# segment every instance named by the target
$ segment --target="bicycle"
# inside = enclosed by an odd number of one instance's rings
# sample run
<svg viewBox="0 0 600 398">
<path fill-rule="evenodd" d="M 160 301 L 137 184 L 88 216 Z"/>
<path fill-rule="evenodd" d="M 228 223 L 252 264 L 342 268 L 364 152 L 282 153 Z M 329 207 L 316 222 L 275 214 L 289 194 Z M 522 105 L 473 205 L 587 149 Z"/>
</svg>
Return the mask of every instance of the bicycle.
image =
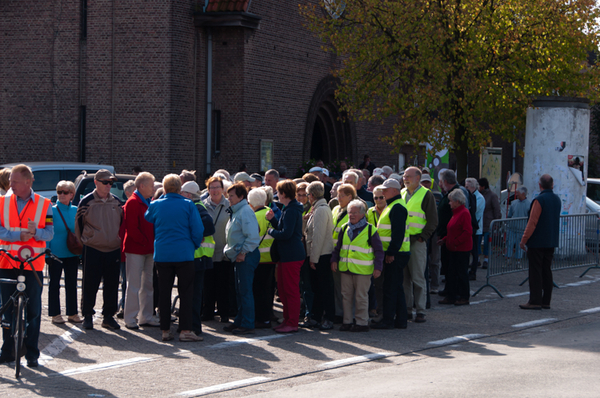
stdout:
<svg viewBox="0 0 600 398">
<path fill-rule="evenodd" d="M 29 298 L 25 292 L 26 288 L 24 271 L 26 262 L 29 265 L 38 284 L 42 287 L 42 282 L 34 268 L 32 262 L 43 255 L 48 255 L 57 261 L 62 262 L 47 249 L 34 257 L 29 256 L 34 252 L 32 246 L 22 246 L 18 253 L 18 258 L 1 248 L 0 253 L 19 263 L 18 274 L 17 279 L 0 278 L 0 283 L 16 285 L 16 289 L 7 302 L 2 304 L 0 308 L 0 317 L 12 306 L 17 311 L 13 310 L 13 317 L 11 325 L 14 342 L 15 366 L 16 378 L 20 377 L 20 361 L 23 354 L 23 343 L 27 328 L 27 322 L 26 311 Z"/>
</svg>

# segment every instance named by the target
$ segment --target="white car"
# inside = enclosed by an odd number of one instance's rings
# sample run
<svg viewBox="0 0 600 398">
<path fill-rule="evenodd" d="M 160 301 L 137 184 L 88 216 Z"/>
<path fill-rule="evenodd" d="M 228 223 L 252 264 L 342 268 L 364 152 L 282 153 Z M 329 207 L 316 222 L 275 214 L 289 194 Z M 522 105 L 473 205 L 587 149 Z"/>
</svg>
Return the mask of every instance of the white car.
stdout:
<svg viewBox="0 0 600 398">
<path fill-rule="evenodd" d="M 106 169 L 114 174 L 114 167 L 109 165 L 93 164 L 89 163 L 67 162 L 23 162 L 32 169 L 34 176 L 33 189 L 35 193 L 48 198 L 56 197 L 56 186 L 59 181 L 65 180 L 74 182 L 78 175 L 85 171 L 89 173 L 94 173 L 101 169 Z M 9 164 L 0 165 L 0 168 L 11 168 L 22 163 L 11 163 Z"/>
</svg>

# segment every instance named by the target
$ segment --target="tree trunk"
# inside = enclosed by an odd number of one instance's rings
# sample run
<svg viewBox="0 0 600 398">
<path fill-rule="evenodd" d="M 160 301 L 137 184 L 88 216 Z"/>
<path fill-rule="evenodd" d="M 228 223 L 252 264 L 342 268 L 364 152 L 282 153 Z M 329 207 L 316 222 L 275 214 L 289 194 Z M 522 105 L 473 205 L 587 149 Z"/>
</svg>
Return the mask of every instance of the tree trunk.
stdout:
<svg viewBox="0 0 600 398">
<path fill-rule="evenodd" d="M 455 133 L 455 139 L 454 152 L 457 159 L 457 164 L 456 171 L 457 181 L 461 181 L 469 176 L 467 175 L 468 161 L 468 146 L 466 140 L 466 129 L 462 126 L 457 126 Z"/>
</svg>

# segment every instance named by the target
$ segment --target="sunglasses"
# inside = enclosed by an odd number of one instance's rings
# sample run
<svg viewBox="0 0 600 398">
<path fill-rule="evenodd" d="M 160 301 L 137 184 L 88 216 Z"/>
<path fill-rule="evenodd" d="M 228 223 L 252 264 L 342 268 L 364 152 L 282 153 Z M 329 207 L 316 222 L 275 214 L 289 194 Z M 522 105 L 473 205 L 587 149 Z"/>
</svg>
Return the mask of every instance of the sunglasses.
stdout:
<svg viewBox="0 0 600 398">
<path fill-rule="evenodd" d="M 374 196 L 374 198 L 373 196 L 374 200 L 381 200 L 385 198 L 384 196 Z"/>
<path fill-rule="evenodd" d="M 95 180 L 98 181 L 98 182 L 103 184 L 106 185 L 112 185 L 113 183 L 113 181 Z"/>
<path fill-rule="evenodd" d="M 68 191 L 57 190 L 57 193 L 58 195 L 62 194 L 67 195 L 71 193 L 72 192 Z"/>
</svg>

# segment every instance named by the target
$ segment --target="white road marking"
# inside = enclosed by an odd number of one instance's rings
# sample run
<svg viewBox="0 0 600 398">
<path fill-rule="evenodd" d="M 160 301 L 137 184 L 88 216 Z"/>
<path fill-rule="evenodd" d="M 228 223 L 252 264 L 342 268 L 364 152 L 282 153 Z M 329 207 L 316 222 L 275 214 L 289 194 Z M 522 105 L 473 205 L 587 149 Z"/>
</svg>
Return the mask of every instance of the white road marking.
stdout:
<svg viewBox="0 0 600 398">
<path fill-rule="evenodd" d="M 550 322 L 557 320 L 557 318 L 547 318 L 545 319 L 541 319 L 527 322 L 518 324 L 512 325 L 513 328 L 517 328 L 534 326 Z"/>
<path fill-rule="evenodd" d="M 52 360 L 62 352 L 65 348 L 76 340 L 83 332 L 79 326 L 73 326 L 59 337 L 58 337 L 42 350 L 40 353 L 39 363 L 43 366 Z"/>
<path fill-rule="evenodd" d="M 152 361 L 157 359 L 160 357 L 149 358 L 151 357 L 136 357 L 130 359 L 112 362 L 100 364 L 79 368 L 72 369 L 59 372 L 60 375 L 66 376 L 70 376 L 78 374 L 87 373 L 98 371 L 109 370 L 115 369 L 139 363 Z"/>
<path fill-rule="evenodd" d="M 600 312 L 600 307 L 594 307 L 596 308 L 592 308 L 580 311 L 580 313 L 591 313 Z"/>
<path fill-rule="evenodd" d="M 211 349 L 219 349 L 244 344 L 249 344 L 266 340 L 270 340 L 289 336 L 292 334 L 273 334 L 275 335 L 260 336 L 262 337 L 243 339 L 235 340 L 231 341 L 227 341 L 218 343 L 204 348 Z"/>
<path fill-rule="evenodd" d="M 527 291 L 527 292 L 516 293 L 508 294 L 505 295 L 506 298 L 510 298 L 517 297 L 521 296 L 528 295 L 531 293 Z"/>
<path fill-rule="evenodd" d="M 468 335 L 457 336 L 435 341 L 431 341 L 426 344 L 435 345 L 444 345 L 457 343 L 467 341 L 474 339 L 485 337 L 487 337 L 487 335 L 483 334 L 466 334 Z"/>
<path fill-rule="evenodd" d="M 240 387 L 260 383 L 261 383 L 270 379 L 266 377 L 256 377 L 252 378 L 216 385 L 195 390 L 185 391 L 175 395 L 182 396 L 196 396 L 208 394 Z"/>
<path fill-rule="evenodd" d="M 382 352 L 380 353 L 375 353 L 352 357 L 344 359 L 332 361 L 325 363 L 319 365 L 319 367 L 334 367 L 362 362 L 384 358 L 395 354 L 390 352 Z"/>
<path fill-rule="evenodd" d="M 571 283 L 566 284 L 563 286 L 575 287 L 584 285 L 593 283 L 593 281 L 589 280 L 582 280 L 582 281 Z"/>
</svg>

